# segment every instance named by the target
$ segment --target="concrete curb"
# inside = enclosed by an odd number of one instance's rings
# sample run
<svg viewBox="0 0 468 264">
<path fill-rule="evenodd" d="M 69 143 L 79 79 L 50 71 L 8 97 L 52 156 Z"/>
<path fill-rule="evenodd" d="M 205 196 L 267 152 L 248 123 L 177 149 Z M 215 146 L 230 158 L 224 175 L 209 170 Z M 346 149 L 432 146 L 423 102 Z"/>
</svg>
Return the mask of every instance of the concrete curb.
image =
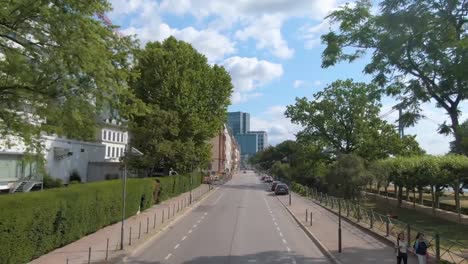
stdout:
<svg viewBox="0 0 468 264">
<path fill-rule="evenodd" d="M 153 241 L 162 235 L 168 230 L 170 226 L 176 223 L 186 216 L 186 215 L 192 211 L 203 201 L 219 190 L 219 187 L 215 187 L 210 191 L 202 196 L 199 200 L 194 201 L 190 207 L 180 214 L 171 219 L 162 226 L 154 231 L 153 230 L 153 234 L 152 234 L 140 243 L 130 248 L 125 249 L 117 254 L 111 258 L 109 262 L 102 262 L 105 263 L 128 263 L 128 258 L 136 254 L 142 250 L 146 247 Z"/>
<path fill-rule="evenodd" d="M 344 264 L 339 260 L 330 252 L 326 246 L 322 244 L 318 238 L 309 230 L 307 228 L 296 216 L 288 207 L 288 206 L 283 203 L 278 197 L 276 197 L 279 201 L 293 218 L 299 225 L 301 228 L 305 233 L 314 243 L 325 256 L 334 263 L 337 264 Z"/>
</svg>

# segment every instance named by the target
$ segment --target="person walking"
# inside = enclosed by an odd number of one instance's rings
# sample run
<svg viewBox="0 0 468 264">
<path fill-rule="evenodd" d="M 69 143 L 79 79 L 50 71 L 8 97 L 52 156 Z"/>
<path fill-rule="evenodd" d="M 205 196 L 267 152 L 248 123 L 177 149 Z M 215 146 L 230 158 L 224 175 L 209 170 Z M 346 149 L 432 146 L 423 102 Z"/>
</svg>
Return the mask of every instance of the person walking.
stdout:
<svg viewBox="0 0 468 264">
<path fill-rule="evenodd" d="M 422 233 L 418 233 L 416 237 L 416 240 L 413 247 L 418 260 L 418 264 L 426 264 L 427 262 L 427 249 L 429 246 L 429 242 L 425 239 L 425 235 Z"/>
<path fill-rule="evenodd" d="M 397 264 L 401 264 L 403 261 L 403 264 L 407 264 L 408 256 L 407 254 L 408 250 L 408 244 L 405 239 L 404 233 L 399 233 L 395 245 L 397 260 Z"/>
</svg>

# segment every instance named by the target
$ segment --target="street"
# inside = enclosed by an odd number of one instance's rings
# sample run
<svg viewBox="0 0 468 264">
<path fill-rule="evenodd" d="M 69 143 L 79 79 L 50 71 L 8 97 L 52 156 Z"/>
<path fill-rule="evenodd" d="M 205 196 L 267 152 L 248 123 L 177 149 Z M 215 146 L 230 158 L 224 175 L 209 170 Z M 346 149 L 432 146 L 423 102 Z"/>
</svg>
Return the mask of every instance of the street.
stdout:
<svg viewBox="0 0 468 264">
<path fill-rule="evenodd" d="M 219 187 L 219 189 L 181 219 L 170 226 L 168 230 L 145 245 L 127 259 L 127 263 L 182 263 L 191 264 L 232 263 L 329 263 L 327 259 L 304 233 L 276 197 L 266 190 L 266 185 L 260 182 L 253 172 L 247 172 L 246 174 L 240 173 L 228 183 Z"/>
</svg>

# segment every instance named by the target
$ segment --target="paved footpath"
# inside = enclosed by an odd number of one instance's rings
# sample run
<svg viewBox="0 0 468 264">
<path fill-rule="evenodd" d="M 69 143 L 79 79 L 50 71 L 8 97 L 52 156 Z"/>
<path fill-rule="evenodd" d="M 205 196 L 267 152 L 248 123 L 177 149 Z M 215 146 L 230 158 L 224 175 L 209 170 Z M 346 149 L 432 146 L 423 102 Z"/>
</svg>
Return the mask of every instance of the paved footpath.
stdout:
<svg viewBox="0 0 468 264">
<path fill-rule="evenodd" d="M 349 223 L 342 219 L 342 253 L 338 253 L 338 216 L 321 207 L 312 201 L 296 194 L 292 192 L 292 205 L 289 206 L 289 196 L 277 196 L 280 201 L 290 209 L 290 210 L 302 224 L 306 226 L 307 228 L 338 261 L 345 263 L 373 264 L 378 263 L 396 263 L 396 258 L 393 247 L 381 241 L 359 228 Z M 310 226 L 310 218 L 306 224 L 305 212 L 307 208 L 309 215 L 312 210 L 313 219 L 312 226 Z M 408 263 L 412 264 L 416 264 L 418 260 L 413 256 L 409 256 Z"/>
<path fill-rule="evenodd" d="M 97 263 L 104 262 L 106 255 L 107 241 L 109 238 L 108 255 L 108 260 L 124 252 L 120 251 L 120 238 L 121 222 L 102 228 L 96 232 L 63 247 L 57 249 L 30 262 L 32 264 L 77 264 L 88 263 L 89 253 L 91 247 L 91 263 Z M 125 220 L 124 243 L 125 247 L 130 249 L 137 246 L 156 234 L 169 223 L 190 208 L 189 203 L 189 191 L 176 197 L 169 199 Z M 198 200 L 209 191 L 208 185 L 202 185 L 192 191 L 193 201 Z M 131 231 L 132 246 L 129 246 L 130 242 L 130 229 Z"/>
</svg>

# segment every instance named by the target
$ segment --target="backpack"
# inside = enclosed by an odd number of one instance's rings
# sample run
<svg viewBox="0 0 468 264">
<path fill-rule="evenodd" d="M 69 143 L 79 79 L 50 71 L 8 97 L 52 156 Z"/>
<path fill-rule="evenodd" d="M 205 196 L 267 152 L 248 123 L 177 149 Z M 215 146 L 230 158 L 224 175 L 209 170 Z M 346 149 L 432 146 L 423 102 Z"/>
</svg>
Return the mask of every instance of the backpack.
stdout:
<svg viewBox="0 0 468 264">
<path fill-rule="evenodd" d="M 416 254 L 421 255 L 426 255 L 427 253 L 427 247 L 428 249 L 426 242 L 423 241 L 419 242 L 416 241 L 413 247 L 415 248 L 415 250 Z"/>
</svg>

